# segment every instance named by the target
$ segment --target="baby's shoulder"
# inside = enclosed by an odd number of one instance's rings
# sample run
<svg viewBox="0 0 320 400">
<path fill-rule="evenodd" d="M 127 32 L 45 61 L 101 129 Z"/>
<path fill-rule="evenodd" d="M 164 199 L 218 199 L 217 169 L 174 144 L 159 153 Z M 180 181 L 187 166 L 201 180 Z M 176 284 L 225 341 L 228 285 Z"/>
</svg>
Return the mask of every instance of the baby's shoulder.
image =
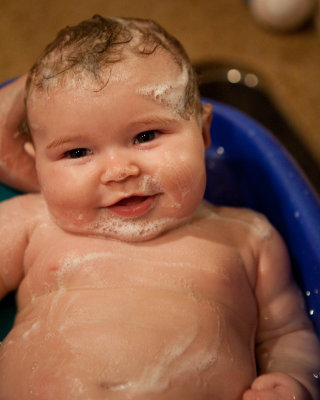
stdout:
<svg viewBox="0 0 320 400">
<path fill-rule="evenodd" d="M 12 241 L 15 243 L 24 243 L 29 240 L 36 227 L 46 218 L 46 213 L 45 204 L 40 194 L 27 194 L 14 197 L 0 202 L 0 237 L 2 244 Z"/>
<path fill-rule="evenodd" d="M 37 193 L 38 194 L 22 194 L 5 200 L 0 203 L 0 218 L 7 218 L 14 217 L 15 219 L 20 218 L 20 221 L 26 220 L 30 220 L 38 218 L 46 212 L 46 208 L 44 200 L 41 194 Z"/>
<path fill-rule="evenodd" d="M 238 207 L 220 206 L 215 206 L 207 203 L 205 206 L 208 211 L 212 224 L 216 224 L 217 222 L 226 229 L 234 232 L 238 232 L 246 235 L 246 237 L 251 236 L 259 240 L 270 238 L 275 230 L 274 228 L 265 215 L 262 214 L 251 209 Z"/>
</svg>

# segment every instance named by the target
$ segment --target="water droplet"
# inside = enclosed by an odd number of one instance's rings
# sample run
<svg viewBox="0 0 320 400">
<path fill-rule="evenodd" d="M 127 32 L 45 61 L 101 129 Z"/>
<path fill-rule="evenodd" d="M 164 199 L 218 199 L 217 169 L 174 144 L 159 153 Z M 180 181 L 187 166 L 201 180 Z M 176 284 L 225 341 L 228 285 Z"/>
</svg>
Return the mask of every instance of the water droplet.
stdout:
<svg viewBox="0 0 320 400">
<path fill-rule="evenodd" d="M 308 296 L 309 297 L 311 293 L 308 289 L 306 292 L 306 296 Z"/>
<path fill-rule="evenodd" d="M 225 149 L 221 146 L 217 148 L 217 154 L 222 155 L 223 155 L 225 150 L 223 150 Z"/>
<path fill-rule="evenodd" d="M 294 213 L 294 217 L 297 218 L 301 217 L 300 216 L 300 212 L 299 211 L 295 211 Z"/>
<path fill-rule="evenodd" d="M 314 310 L 312 309 L 310 310 L 309 311 L 309 315 L 312 316 L 314 315 Z"/>
<path fill-rule="evenodd" d="M 319 379 L 320 377 L 320 371 L 316 372 L 315 373 L 314 371 L 313 376 L 315 379 Z"/>
</svg>

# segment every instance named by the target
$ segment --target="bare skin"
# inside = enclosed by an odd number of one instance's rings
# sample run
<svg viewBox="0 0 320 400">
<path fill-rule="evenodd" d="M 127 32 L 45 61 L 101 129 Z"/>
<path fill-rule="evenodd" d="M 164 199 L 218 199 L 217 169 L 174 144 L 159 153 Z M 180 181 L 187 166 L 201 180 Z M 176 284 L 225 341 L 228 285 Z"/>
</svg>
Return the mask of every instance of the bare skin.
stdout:
<svg viewBox="0 0 320 400">
<path fill-rule="evenodd" d="M 7 203 L 3 208 L 4 218 L 13 213 L 26 227 L 10 227 L 10 239 L 5 227 L 6 246 L 10 246 L 9 240 L 19 240 L 19 251 L 6 260 L 11 266 L 24 258 L 25 274 L 18 291 L 19 312 L 14 328 L 4 342 L 1 350 L 0 375 L 0 398 L 7 399 L 63 399 L 66 392 L 74 399 L 162 399 L 240 399 L 256 377 L 255 354 L 255 335 L 262 341 L 259 353 L 265 374 L 277 371 L 277 363 L 283 363 L 282 370 L 297 375 L 307 383 L 308 377 L 304 369 L 315 367 L 307 355 L 306 343 L 315 350 L 316 341 L 305 316 L 297 289 L 289 276 L 287 257 L 277 234 L 262 217 L 248 211 L 223 208 L 202 207 L 196 214 L 192 222 L 150 241 L 138 243 L 129 243 L 99 238 L 89 238 L 68 233 L 53 224 L 40 195 L 29 195 Z M 301 385 L 280 378 L 280 387 L 285 393 L 284 400 Z M 15 287 L 21 279 L 21 269 L 13 269 L 6 277 L 6 286 Z M 275 285 L 274 267 L 282 279 L 270 293 L 263 293 L 259 280 Z M 265 317 L 284 313 L 280 321 Z M 284 346 L 287 342 L 298 348 L 289 352 Z M 245 394 L 244 399 L 256 398 L 252 391 Z M 263 300 L 275 292 L 272 302 Z M 281 309 L 290 300 L 290 308 Z M 304 352 L 299 351 L 299 344 L 303 343 Z M 258 318 L 258 306 L 263 311 Z M 14 384 L 19 376 L 19 388 Z M 276 249 L 276 253 L 270 252 L 270 248 Z"/>
<path fill-rule="evenodd" d="M 287 252 L 279 235 L 262 216 L 249 210 L 215 207 L 202 202 L 205 180 L 204 152 L 209 143 L 210 107 L 205 106 L 201 118 L 182 118 L 174 101 L 180 97 L 181 89 L 169 84 L 165 91 L 170 97 L 158 100 L 151 89 L 163 82 L 179 82 L 180 72 L 168 55 L 158 52 L 151 57 L 115 66 L 107 87 L 98 93 L 83 88 L 53 89 L 44 93 L 32 92 L 27 106 L 33 140 L 26 148 L 30 156 L 35 158 L 42 194 L 20 196 L 2 203 L 0 209 L 0 299 L 10 290 L 18 289 L 18 313 L 14 327 L 0 348 L 0 399 L 74 399 L 241 400 L 317 400 L 318 392 L 313 373 L 319 370 L 319 344 L 306 315 L 301 295 L 291 276 Z"/>
</svg>

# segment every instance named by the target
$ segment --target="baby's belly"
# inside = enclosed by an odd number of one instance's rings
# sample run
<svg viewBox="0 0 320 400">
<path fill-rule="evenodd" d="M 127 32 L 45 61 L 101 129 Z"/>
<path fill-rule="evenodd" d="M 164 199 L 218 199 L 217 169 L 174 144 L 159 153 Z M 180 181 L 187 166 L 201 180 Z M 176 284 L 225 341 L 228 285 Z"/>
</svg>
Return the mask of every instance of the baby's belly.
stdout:
<svg viewBox="0 0 320 400">
<path fill-rule="evenodd" d="M 198 399 L 233 400 L 239 398 L 242 391 L 250 385 L 255 373 L 250 335 L 242 335 L 243 328 L 232 313 L 220 304 L 193 298 L 184 294 L 177 294 L 167 290 L 122 288 L 102 289 L 61 290 L 38 298 L 18 316 L 15 327 L 3 343 L 0 355 L 0 400 L 29 399 L 61 400 L 70 399 L 139 399 L 194 400 Z"/>
</svg>

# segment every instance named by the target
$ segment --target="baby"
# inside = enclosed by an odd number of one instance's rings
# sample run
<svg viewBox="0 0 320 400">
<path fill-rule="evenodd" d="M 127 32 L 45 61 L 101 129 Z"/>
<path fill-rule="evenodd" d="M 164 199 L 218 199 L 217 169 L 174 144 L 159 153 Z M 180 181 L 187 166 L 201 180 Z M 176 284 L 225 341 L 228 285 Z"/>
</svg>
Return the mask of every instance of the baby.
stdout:
<svg viewBox="0 0 320 400">
<path fill-rule="evenodd" d="M 288 255 L 278 234 L 262 216 L 248 210 L 214 206 L 203 201 L 206 178 L 204 156 L 210 140 L 211 106 L 201 105 L 195 74 L 181 45 L 152 21 L 95 17 L 76 26 L 64 29 L 31 69 L 26 86 L 27 132 L 25 150 L 35 161 L 41 193 L 18 196 L 0 205 L 0 297 L 17 288 L 18 312 L 13 329 L 3 342 L 0 351 L 0 400 L 79 400 L 126 399 L 143 400 L 267 400 L 272 399 L 299 400 L 320 399 L 315 374 L 319 369 L 319 344 L 304 310 L 302 297 L 291 277 Z"/>
</svg>

